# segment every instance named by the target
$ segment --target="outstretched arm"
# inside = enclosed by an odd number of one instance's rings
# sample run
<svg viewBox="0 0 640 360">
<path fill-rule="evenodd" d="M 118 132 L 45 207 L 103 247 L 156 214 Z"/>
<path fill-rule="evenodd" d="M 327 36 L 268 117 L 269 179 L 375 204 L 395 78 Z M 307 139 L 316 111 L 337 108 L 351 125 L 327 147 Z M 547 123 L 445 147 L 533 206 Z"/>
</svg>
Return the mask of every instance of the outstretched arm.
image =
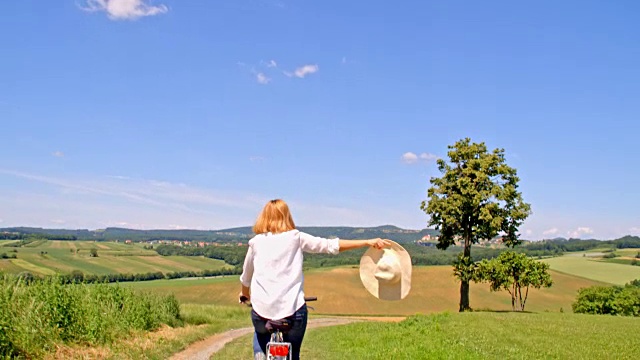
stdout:
<svg viewBox="0 0 640 360">
<path fill-rule="evenodd" d="M 390 241 L 385 239 L 377 238 L 372 239 L 358 240 L 345 240 L 339 239 L 339 252 L 370 246 L 379 249 L 390 247 L 391 245 Z"/>
<path fill-rule="evenodd" d="M 300 232 L 301 247 L 304 252 L 313 253 L 320 253 L 337 254 L 342 251 L 350 250 L 370 246 L 380 249 L 391 246 L 391 242 L 388 240 L 377 238 L 373 239 L 355 240 L 329 239 L 320 237 L 316 237 L 302 232 Z"/>
</svg>

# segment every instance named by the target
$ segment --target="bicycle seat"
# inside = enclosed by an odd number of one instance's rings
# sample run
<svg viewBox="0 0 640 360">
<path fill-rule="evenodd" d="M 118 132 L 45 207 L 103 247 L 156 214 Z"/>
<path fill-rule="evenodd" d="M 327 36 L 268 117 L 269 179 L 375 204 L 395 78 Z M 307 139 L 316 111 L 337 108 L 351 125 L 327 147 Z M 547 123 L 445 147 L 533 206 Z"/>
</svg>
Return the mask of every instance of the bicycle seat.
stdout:
<svg viewBox="0 0 640 360">
<path fill-rule="evenodd" d="M 284 318 L 286 319 L 271 320 L 267 320 L 266 325 L 265 323 L 265 328 L 271 333 L 278 331 L 285 333 L 289 331 L 291 329 L 292 325 L 292 321 L 288 319 Z"/>
</svg>

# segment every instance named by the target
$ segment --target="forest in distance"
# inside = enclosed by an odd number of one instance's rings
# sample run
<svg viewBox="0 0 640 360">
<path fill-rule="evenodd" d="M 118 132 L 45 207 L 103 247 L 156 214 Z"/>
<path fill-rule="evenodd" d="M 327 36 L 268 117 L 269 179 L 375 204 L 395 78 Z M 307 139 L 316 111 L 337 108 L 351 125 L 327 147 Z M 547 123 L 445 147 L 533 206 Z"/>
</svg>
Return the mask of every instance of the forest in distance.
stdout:
<svg viewBox="0 0 640 360">
<path fill-rule="evenodd" d="M 640 248 L 640 237 L 627 236 L 619 239 L 606 241 L 597 240 L 563 239 L 548 240 L 535 242 L 524 242 L 521 246 L 517 246 L 512 250 L 534 257 L 543 257 L 558 256 L 568 252 L 584 251 L 603 247 L 618 248 Z M 231 265 L 241 265 L 246 253 L 246 247 L 186 247 L 162 244 L 153 248 L 161 255 L 202 256 L 223 260 Z M 402 245 L 411 256 L 413 265 L 450 265 L 462 250 L 460 246 L 453 246 L 445 250 L 439 250 L 434 246 L 427 246 L 414 243 L 406 243 Z M 317 254 L 306 254 L 304 258 L 304 265 L 309 268 L 359 264 L 362 255 L 366 249 L 359 249 L 349 252 L 344 252 L 337 255 Z M 474 246 L 472 257 L 473 261 L 496 258 L 506 248 L 500 247 Z"/>
<path fill-rule="evenodd" d="M 253 236 L 252 227 L 244 227 L 216 230 L 140 230 L 110 227 L 105 229 L 94 230 L 80 229 L 75 230 L 67 229 L 52 229 L 28 227 L 16 227 L 0 228 L 0 239 L 13 240 L 18 240 L 30 237 L 36 237 L 51 240 L 93 240 L 98 241 L 131 240 L 135 242 L 162 240 L 173 240 L 203 242 L 246 242 Z M 300 231 L 307 232 L 315 236 L 326 237 L 337 237 L 345 239 L 378 238 L 387 238 L 401 243 L 410 242 L 421 239 L 426 236 L 435 236 L 439 233 L 433 229 L 412 230 L 404 229 L 394 226 L 386 225 L 375 227 L 340 227 L 336 226 L 316 227 L 298 227 Z"/>
<path fill-rule="evenodd" d="M 105 229 L 94 230 L 80 229 L 53 229 L 30 227 L 12 227 L 0 228 L 0 240 L 21 240 L 31 238 L 54 240 L 122 241 L 129 240 L 136 242 L 164 240 L 173 240 L 201 242 L 246 242 L 254 235 L 251 227 L 244 227 L 216 230 L 140 230 L 110 227 Z M 404 229 L 391 225 L 373 227 L 354 227 L 332 226 L 299 227 L 299 230 L 320 237 L 336 237 L 344 239 L 385 238 L 401 243 L 412 243 L 427 237 L 435 238 L 440 233 L 436 230 L 430 228 L 418 230 Z M 560 249 L 564 251 L 578 251 L 597 247 L 603 244 L 614 244 L 617 248 L 628 247 L 640 247 L 633 245 L 640 242 L 638 236 L 628 235 L 620 238 L 611 240 L 597 239 L 575 239 L 557 238 L 538 241 L 528 241 L 523 238 L 523 243 L 536 249 L 553 250 Z"/>
</svg>

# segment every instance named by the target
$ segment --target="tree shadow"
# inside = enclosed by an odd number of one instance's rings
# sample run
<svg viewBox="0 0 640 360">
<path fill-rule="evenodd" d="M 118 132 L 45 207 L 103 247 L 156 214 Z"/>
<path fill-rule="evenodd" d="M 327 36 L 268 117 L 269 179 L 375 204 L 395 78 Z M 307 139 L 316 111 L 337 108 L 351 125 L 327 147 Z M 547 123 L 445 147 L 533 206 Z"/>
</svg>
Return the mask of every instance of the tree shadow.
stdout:
<svg viewBox="0 0 640 360">
<path fill-rule="evenodd" d="M 483 308 L 479 309 L 473 309 L 472 312 L 482 312 L 501 313 L 508 313 L 527 314 L 536 314 L 536 312 L 526 311 L 503 310 L 498 310 Z"/>
</svg>

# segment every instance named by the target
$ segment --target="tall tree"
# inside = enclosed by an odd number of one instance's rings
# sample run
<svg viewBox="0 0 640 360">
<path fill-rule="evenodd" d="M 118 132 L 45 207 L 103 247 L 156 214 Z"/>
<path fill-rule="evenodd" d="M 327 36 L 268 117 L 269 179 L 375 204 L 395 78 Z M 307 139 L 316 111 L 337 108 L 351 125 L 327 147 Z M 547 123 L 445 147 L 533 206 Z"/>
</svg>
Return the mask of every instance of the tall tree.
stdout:
<svg viewBox="0 0 640 360">
<path fill-rule="evenodd" d="M 516 170 L 506 164 L 504 149 L 498 149 L 488 152 L 485 143 L 473 143 L 467 138 L 458 141 L 453 145 L 448 146 L 448 161 L 438 159 L 437 164 L 442 176 L 431 178 L 431 186 L 428 191 L 428 199 L 422 202 L 421 208 L 429 217 L 429 225 L 440 231 L 437 247 L 443 250 L 454 244 L 456 240 L 462 240 L 464 249 L 454 264 L 454 274 L 461 281 L 459 311 L 469 310 L 469 283 L 473 278 L 474 265 L 471 256 L 471 245 L 483 239 L 491 239 L 501 234 L 503 242 L 508 246 L 512 247 L 520 243 L 518 228 L 531 212 L 530 205 L 524 202 L 518 188 L 519 179 Z"/>
</svg>

